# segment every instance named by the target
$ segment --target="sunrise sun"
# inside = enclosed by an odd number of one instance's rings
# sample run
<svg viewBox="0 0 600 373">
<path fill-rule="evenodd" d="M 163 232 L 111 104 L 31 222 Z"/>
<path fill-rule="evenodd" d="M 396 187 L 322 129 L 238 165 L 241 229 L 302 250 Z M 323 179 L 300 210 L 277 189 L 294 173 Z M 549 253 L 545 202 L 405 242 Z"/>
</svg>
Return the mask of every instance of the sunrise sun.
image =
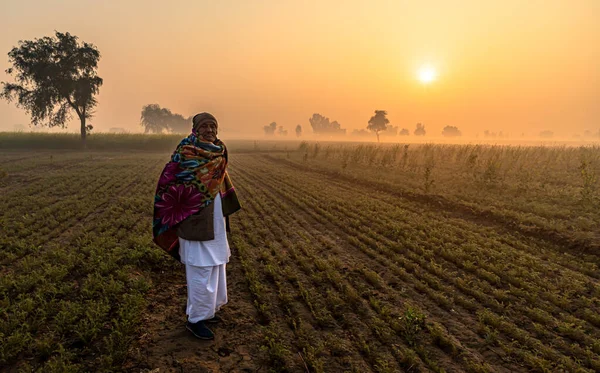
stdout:
<svg viewBox="0 0 600 373">
<path fill-rule="evenodd" d="M 433 67 L 429 66 L 422 66 L 418 71 L 418 78 L 421 83 L 426 84 L 427 84 L 431 83 L 436 80 L 437 76 L 437 72 L 436 71 Z"/>
</svg>

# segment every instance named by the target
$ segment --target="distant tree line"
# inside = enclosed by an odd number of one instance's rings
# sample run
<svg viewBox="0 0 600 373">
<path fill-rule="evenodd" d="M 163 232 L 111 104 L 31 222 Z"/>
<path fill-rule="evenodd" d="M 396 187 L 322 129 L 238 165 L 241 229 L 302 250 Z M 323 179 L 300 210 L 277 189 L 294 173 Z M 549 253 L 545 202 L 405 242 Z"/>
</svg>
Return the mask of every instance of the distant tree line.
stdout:
<svg viewBox="0 0 600 373">
<path fill-rule="evenodd" d="M 387 111 L 383 110 L 375 110 L 373 116 L 367 121 L 367 125 L 365 129 L 353 130 L 350 135 L 356 137 L 368 137 L 375 133 L 378 143 L 381 137 L 410 136 L 410 130 L 406 128 L 402 128 L 392 125 L 387 117 Z M 342 128 L 341 124 L 336 121 L 332 121 L 327 117 L 318 113 L 314 113 L 308 120 L 314 134 L 318 136 L 323 136 L 346 135 L 346 129 Z M 288 131 L 281 126 L 278 126 L 276 122 L 273 122 L 263 127 L 264 135 L 271 136 L 277 135 L 282 136 L 287 136 Z M 448 137 L 455 137 L 462 136 L 462 133 L 457 126 L 444 126 L 441 135 Z M 417 123 L 413 132 L 414 136 L 425 136 L 427 132 L 423 123 Z M 295 129 L 296 137 L 302 136 L 302 127 L 299 123 Z"/>
<path fill-rule="evenodd" d="M 349 136 L 366 138 L 374 135 L 379 143 L 381 137 L 411 136 L 411 131 L 407 128 L 401 128 L 398 126 L 392 125 L 387 117 L 387 111 L 383 110 L 375 110 L 374 115 L 370 117 L 365 128 L 361 129 L 354 129 Z M 318 136 L 346 135 L 346 129 L 341 128 L 341 124 L 336 121 L 332 121 L 328 118 L 318 113 L 314 113 L 309 120 L 313 133 Z M 442 136 L 451 138 L 458 137 L 464 135 L 458 126 L 446 125 L 441 132 Z M 264 131 L 266 135 L 287 135 L 287 130 L 273 122 L 269 125 L 264 127 Z M 495 132 L 486 129 L 482 135 L 486 138 L 507 138 L 510 136 L 501 131 Z M 426 136 L 427 132 L 423 123 L 416 123 L 415 127 L 412 133 L 415 136 Z M 576 138 L 600 138 L 600 129 L 597 133 L 586 129 L 583 135 L 575 135 Z M 538 133 L 538 137 L 544 139 L 549 139 L 554 137 L 554 132 L 547 130 Z M 301 124 L 297 124 L 295 131 L 297 137 L 301 137 L 303 132 Z M 526 136 L 522 132 L 521 137 Z"/>
<path fill-rule="evenodd" d="M 266 136 L 271 136 L 276 134 L 280 136 L 286 136 L 288 135 L 288 131 L 281 126 L 278 126 L 276 122 L 273 122 L 268 125 L 263 127 L 264 132 Z"/>
</svg>

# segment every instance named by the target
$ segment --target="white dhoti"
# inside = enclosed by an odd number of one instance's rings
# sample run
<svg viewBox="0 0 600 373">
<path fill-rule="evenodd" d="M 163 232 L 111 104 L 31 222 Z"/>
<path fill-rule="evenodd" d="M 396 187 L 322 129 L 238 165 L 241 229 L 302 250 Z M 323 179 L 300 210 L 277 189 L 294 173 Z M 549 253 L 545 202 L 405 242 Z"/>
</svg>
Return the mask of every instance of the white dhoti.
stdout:
<svg viewBox="0 0 600 373">
<path fill-rule="evenodd" d="M 214 317 L 216 311 L 227 302 L 226 265 L 229 261 L 230 251 L 227 239 L 225 225 L 225 218 L 223 217 L 220 197 L 218 193 L 214 202 L 214 221 L 215 239 L 208 241 L 191 241 L 179 238 L 180 247 L 179 251 L 182 263 L 186 265 L 187 294 L 188 296 L 186 312 L 188 316 L 188 321 L 194 323 Z"/>
</svg>

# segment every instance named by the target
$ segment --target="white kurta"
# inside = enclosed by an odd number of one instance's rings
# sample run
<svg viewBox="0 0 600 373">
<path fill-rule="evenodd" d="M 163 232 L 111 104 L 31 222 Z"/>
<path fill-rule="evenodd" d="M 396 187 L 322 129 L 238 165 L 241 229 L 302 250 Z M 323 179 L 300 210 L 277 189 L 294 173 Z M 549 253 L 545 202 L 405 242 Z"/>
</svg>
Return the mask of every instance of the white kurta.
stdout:
<svg viewBox="0 0 600 373">
<path fill-rule="evenodd" d="M 214 201 L 214 239 L 209 241 L 191 241 L 179 238 L 180 247 L 179 252 L 182 263 L 199 267 L 212 266 L 228 263 L 230 255 L 230 248 L 227 240 L 225 219 L 223 215 L 220 193 L 218 193 Z"/>
<path fill-rule="evenodd" d="M 216 311 L 227 302 L 226 265 L 230 256 L 230 248 L 227 240 L 225 219 L 222 212 L 221 199 L 218 193 L 214 202 L 214 227 L 215 239 L 208 241 L 192 241 L 179 238 L 180 248 L 179 250 L 181 261 L 186 267 L 186 274 L 188 298 L 186 312 L 189 322 L 194 323 L 214 317 Z"/>
</svg>

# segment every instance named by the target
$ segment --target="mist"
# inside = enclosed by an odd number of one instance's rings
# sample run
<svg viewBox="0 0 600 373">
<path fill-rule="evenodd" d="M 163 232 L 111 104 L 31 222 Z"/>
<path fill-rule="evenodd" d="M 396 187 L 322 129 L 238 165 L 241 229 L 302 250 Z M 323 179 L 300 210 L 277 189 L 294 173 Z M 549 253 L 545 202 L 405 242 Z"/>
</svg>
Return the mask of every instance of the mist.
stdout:
<svg viewBox="0 0 600 373">
<path fill-rule="evenodd" d="M 549 2 L 540 5 L 511 1 L 493 5 L 473 2 L 458 9 L 440 1 L 434 9 L 424 5 L 377 2 L 368 6 L 354 1 L 339 9 L 334 3 L 280 4 L 205 4 L 184 1 L 168 8 L 156 2 L 129 2 L 125 4 L 66 1 L 56 5 L 43 2 L 4 4 L 0 19 L 5 28 L 0 35 L 0 69 L 9 68 L 6 53 L 20 41 L 51 35 L 54 30 L 68 31 L 98 48 L 101 54 L 98 73 L 104 80 L 92 122 L 95 132 L 108 132 L 116 127 L 132 133 L 142 132 L 139 113 L 144 105 L 156 103 L 186 117 L 205 110 L 216 115 L 223 129 L 241 138 L 260 138 L 263 126 L 275 122 L 291 131 L 298 124 L 306 127 L 313 112 L 336 119 L 348 132 L 364 129 L 373 110 L 386 110 L 391 124 L 412 130 L 416 123 L 424 123 L 433 135 L 448 125 L 460 128 L 465 138 L 482 139 L 485 130 L 510 134 L 511 138 L 534 137 L 543 131 L 553 131 L 554 138 L 569 139 L 600 130 L 600 71 L 600 27 L 595 16 L 600 10 L 596 1 L 583 1 L 572 4 Z M 27 130 L 30 118 L 12 103 L 0 102 L 0 131 Z M 436 67 L 438 80 L 423 86 L 415 76 L 423 63 Z M 69 122 L 69 130 L 76 131 L 76 122 Z M 10 81 L 9 75 L 2 74 L 1 81 Z M 364 17 L 374 11 L 379 17 Z"/>
</svg>

